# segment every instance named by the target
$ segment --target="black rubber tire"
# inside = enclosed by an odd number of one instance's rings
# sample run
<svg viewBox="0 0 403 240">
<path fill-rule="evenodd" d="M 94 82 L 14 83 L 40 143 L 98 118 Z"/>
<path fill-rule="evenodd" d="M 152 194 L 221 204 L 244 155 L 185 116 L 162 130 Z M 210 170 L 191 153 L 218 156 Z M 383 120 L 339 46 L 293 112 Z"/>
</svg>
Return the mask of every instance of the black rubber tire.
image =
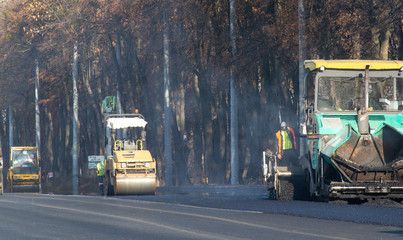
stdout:
<svg viewBox="0 0 403 240">
<path fill-rule="evenodd" d="M 110 174 L 109 176 L 109 181 L 108 190 L 108 194 L 109 196 L 113 196 L 115 195 L 114 191 L 114 187 L 111 183 L 112 181 Z"/>
<path fill-rule="evenodd" d="M 108 190 L 108 183 L 107 174 L 109 173 L 105 173 L 104 177 L 103 178 L 103 192 L 104 196 L 107 196 Z"/>
<path fill-rule="evenodd" d="M 305 174 L 292 177 L 291 180 L 290 180 L 293 185 L 294 189 L 294 200 L 301 200 L 306 201 L 310 200 L 309 183 L 307 179 L 309 178 L 309 173 L 305 172 Z"/>
<path fill-rule="evenodd" d="M 117 190 L 116 185 L 117 187 L 116 175 L 115 178 L 113 180 L 114 182 L 113 195 L 117 195 Z"/>
<path fill-rule="evenodd" d="M 107 172 L 106 173 L 104 176 L 104 195 L 107 196 L 113 196 L 114 194 L 114 190 L 112 185 L 111 184 L 110 174 L 111 173 Z"/>
</svg>

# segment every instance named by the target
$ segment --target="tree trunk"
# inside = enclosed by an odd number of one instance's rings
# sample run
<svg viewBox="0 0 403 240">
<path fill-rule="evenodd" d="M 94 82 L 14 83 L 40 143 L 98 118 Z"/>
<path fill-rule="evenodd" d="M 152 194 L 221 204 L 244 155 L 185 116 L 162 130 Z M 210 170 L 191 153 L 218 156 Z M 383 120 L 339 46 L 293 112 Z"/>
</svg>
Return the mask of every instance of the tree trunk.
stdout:
<svg viewBox="0 0 403 240">
<path fill-rule="evenodd" d="M 380 59 L 383 60 L 388 60 L 389 47 L 389 43 L 391 35 L 391 31 L 388 29 L 387 31 L 386 29 L 383 35 L 383 38 L 381 42 L 380 53 Z"/>
<path fill-rule="evenodd" d="M 228 156 L 230 146 L 228 141 L 229 137 L 227 130 L 229 126 L 227 120 L 229 119 L 228 112 L 229 108 L 226 102 L 226 92 L 220 91 L 218 98 L 218 106 L 215 107 L 216 111 L 213 122 L 213 139 L 214 159 L 214 163 L 212 168 L 215 174 L 214 182 L 218 184 L 222 184 L 230 181 L 230 174 L 227 179 L 226 173 L 227 166 L 230 162 L 230 158 Z M 227 170 L 230 171 L 230 169 Z"/>
<path fill-rule="evenodd" d="M 399 39 L 400 39 L 399 50 L 399 55 L 398 59 L 403 59 L 403 18 L 400 23 L 400 28 L 399 26 L 400 30 Z"/>
<path fill-rule="evenodd" d="M 355 33 L 357 34 L 353 35 L 353 47 L 352 58 L 355 59 L 360 59 L 361 57 L 361 46 L 360 37 L 359 33 Z"/>
<path fill-rule="evenodd" d="M 93 142 L 93 149 L 96 149 L 98 145 L 99 146 L 104 146 L 105 142 L 104 141 L 104 132 L 105 132 L 103 127 L 102 120 L 101 112 L 99 106 L 100 105 L 96 103 L 97 99 L 94 94 L 91 86 L 90 81 L 91 83 L 93 78 L 92 71 L 91 62 L 89 62 L 86 77 L 83 78 L 85 88 L 88 94 L 89 104 L 92 107 L 87 110 L 89 113 L 93 113 L 92 116 L 94 117 L 94 121 L 90 120 L 90 123 L 96 123 L 94 124 L 89 124 L 87 128 L 91 128 L 95 127 L 96 131 L 95 132 L 95 136 L 92 137 L 98 140 L 94 141 Z M 103 147 L 99 147 L 99 151 L 92 153 L 95 154 L 103 154 Z"/>
<path fill-rule="evenodd" d="M 186 142 L 188 149 L 186 158 L 187 164 L 187 175 L 191 184 L 201 184 L 204 180 L 202 160 L 202 140 L 201 121 L 200 100 L 200 92 L 198 86 L 198 78 L 195 74 L 194 81 L 191 87 L 187 90 L 185 95 L 186 101 L 185 110 L 187 118 L 186 130 L 187 142 Z"/>
<path fill-rule="evenodd" d="M 380 44 L 381 46 L 379 38 L 380 37 L 379 30 L 377 27 L 372 27 L 371 30 L 372 34 L 373 50 L 371 52 L 371 57 L 372 55 L 374 59 L 380 59 L 380 48 L 381 50 Z"/>
<path fill-rule="evenodd" d="M 44 167 L 45 171 L 53 171 L 54 161 L 54 154 L 53 150 L 54 148 L 53 144 L 54 134 L 54 129 L 52 117 L 52 114 L 45 107 L 45 114 L 47 117 L 47 123 L 46 123 L 49 127 L 45 130 L 46 142 L 46 150 L 47 148 L 46 155 L 43 157 L 47 157 L 44 163 L 45 165 Z M 45 125 L 45 120 L 44 123 Z"/>
<path fill-rule="evenodd" d="M 179 87 L 173 93 L 173 107 L 174 111 L 173 120 L 173 126 L 175 126 L 173 129 L 173 137 L 174 145 L 173 143 L 174 151 L 174 155 L 177 177 L 176 175 L 178 185 L 186 185 L 189 183 L 187 175 L 187 165 L 185 159 L 186 152 L 187 148 L 184 141 L 185 123 L 185 91 L 183 82 L 179 81 L 175 84 Z"/>
</svg>

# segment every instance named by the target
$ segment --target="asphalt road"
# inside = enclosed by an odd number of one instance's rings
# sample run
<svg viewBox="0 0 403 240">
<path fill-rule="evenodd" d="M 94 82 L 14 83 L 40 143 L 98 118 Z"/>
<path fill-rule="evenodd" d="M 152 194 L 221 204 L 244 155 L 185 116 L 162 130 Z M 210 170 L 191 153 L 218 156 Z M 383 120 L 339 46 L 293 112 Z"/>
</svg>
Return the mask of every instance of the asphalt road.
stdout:
<svg viewBox="0 0 403 240">
<path fill-rule="evenodd" d="M 0 196 L 0 239 L 403 239 L 403 208 L 354 205 L 346 205 L 310 202 L 288 201 L 271 201 L 258 194 L 235 194 L 230 192 L 218 194 L 204 193 L 184 194 L 163 192 L 154 196 L 125 196 L 115 197 L 30 194 L 6 193 Z"/>
</svg>

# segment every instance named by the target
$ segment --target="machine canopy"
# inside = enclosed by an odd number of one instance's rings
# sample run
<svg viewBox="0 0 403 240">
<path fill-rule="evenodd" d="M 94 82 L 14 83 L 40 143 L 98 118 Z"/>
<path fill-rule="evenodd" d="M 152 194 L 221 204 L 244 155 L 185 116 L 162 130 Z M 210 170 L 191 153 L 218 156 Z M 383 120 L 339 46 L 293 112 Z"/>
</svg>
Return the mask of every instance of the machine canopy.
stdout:
<svg viewBox="0 0 403 240">
<path fill-rule="evenodd" d="M 107 119 L 107 127 L 113 129 L 119 129 L 133 127 L 140 127 L 144 128 L 145 127 L 147 123 L 144 119 L 136 117 L 134 118 L 111 118 Z"/>
</svg>

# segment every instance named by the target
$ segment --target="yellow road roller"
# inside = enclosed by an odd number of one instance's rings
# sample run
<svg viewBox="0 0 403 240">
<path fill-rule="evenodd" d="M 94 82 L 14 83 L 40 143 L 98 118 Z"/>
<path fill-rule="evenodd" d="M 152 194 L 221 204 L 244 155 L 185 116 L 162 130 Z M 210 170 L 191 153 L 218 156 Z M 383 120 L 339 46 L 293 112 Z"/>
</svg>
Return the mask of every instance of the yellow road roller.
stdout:
<svg viewBox="0 0 403 240">
<path fill-rule="evenodd" d="M 37 147 L 20 146 L 18 147 L 11 147 L 10 152 L 10 166 L 7 173 L 7 181 L 8 189 L 12 192 L 41 192 L 41 173 L 39 165 L 39 156 Z"/>
<path fill-rule="evenodd" d="M 133 114 L 109 114 L 105 117 L 106 129 L 106 155 L 104 174 L 104 195 L 132 195 L 155 194 L 156 184 L 156 162 L 149 151 L 146 148 L 146 136 L 145 127 L 147 123 L 144 119 L 143 115 L 137 113 Z"/>
</svg>

